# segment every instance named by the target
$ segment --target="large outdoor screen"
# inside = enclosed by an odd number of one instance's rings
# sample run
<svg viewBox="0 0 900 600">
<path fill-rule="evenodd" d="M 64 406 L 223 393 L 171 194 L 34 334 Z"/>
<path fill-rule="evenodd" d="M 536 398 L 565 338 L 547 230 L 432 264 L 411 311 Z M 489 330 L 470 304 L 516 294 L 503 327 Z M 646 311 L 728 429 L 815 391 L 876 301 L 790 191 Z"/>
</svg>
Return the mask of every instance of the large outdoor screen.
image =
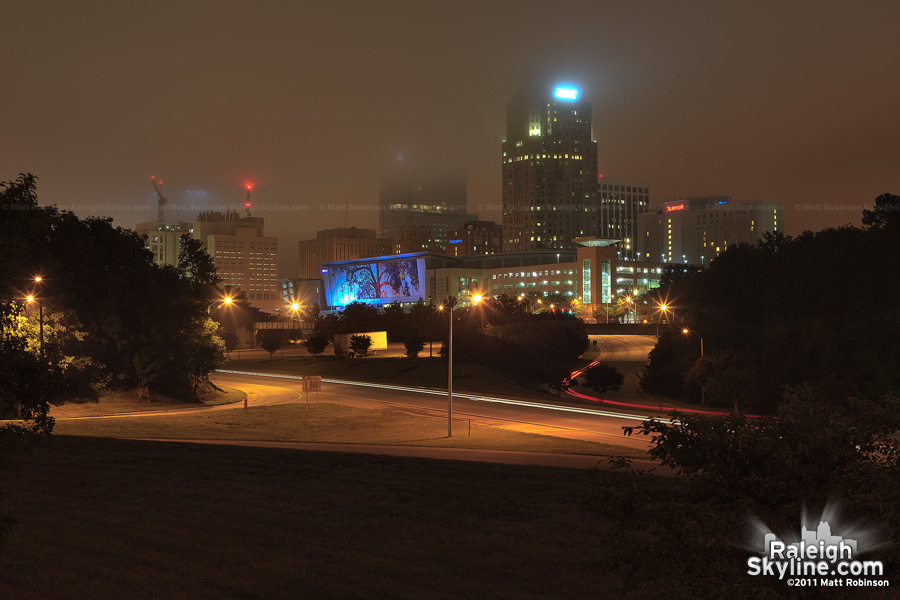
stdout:
<svg viewBox="0 0 900 600">
<path fill-rule="evenodd" d="M 353 302 L 360 302 L 382 304 L 394 302 L 416 302 L 424 297 L 425 262 L 423 258 L 398 258 L 368 262 L 358 262 L 345 264 L 329 265 L 322 269 L 328 305 L 333 307 L 344 306 Z"/>
</svg>

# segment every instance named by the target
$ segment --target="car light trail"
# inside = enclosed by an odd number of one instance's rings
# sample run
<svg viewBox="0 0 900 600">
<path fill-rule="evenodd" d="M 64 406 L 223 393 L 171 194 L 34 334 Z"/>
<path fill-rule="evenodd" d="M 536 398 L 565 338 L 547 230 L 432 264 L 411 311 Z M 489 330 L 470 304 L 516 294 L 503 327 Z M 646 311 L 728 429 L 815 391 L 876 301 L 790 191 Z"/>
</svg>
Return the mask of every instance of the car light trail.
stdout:
<svg viewBox="0 0 900 600">
<path fill-rule="evenodd" d="M 455 396 L 479 402 L 494 403 L 565 412 L 611 417 L 627 420 L 633 420 L 642 422 L 655 417 L 645 416 L 586 408 L 552 405 L 537 402 L 521 401 L 517 400 L 454 392 Z M 447 391 L 423 388 L 341 380 L 323 378 L 323 382 L 408 392 L 441 396 L 445 396 Z M 220 373 L 287 379 L 302 380 L 303 376 L 230 370 L 216 370 Z M 664 422 L 675 423 L 668 419 L 660 419 Z M 591 400 L 596 401 L 598 399 L 586 397 Z"/>
<path fill-rule="evenodd" d="M 637 408 L 646 410 L 663 411 L 669 412 L 674 411 L 685 413 L 699 414 L 719 416 L 726 416 L 734 413 L 703 410 L 699 409 L 668 407 L 656 407 L 649 405 L 644 405 L 603 399 L 576 392 L 570 389 L 565 389 L 566 393 L 574 397 L 588 401 L 632 408 Z M 584 372 L 600 363 L 600 359 L 597 359 L 586 366 L 571 373 L 569 377 L 569 381 L 574 379 L 584 373 Z M 761 415 L 746 414 L 745 417 L 752 418 L 761 418 Z"/>
</svg>

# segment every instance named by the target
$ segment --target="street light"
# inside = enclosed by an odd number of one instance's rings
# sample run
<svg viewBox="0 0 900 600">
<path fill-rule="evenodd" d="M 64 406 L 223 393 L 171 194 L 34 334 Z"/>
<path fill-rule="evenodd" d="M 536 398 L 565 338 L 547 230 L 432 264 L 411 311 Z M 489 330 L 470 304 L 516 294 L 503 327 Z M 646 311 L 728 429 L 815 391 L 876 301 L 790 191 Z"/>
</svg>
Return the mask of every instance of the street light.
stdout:
<svg viewBox="0 0 900 600">
<path fill-rule="evenodd" d="M 211 310 L 214 305 L 221 301 L 223 305 L 229 305 L 233 303 L 233 298 L 227 296 L 219 300 L 216 300 L 209 304 L 207 311 L 208 315 L 211 314 Z"/>
<path fill-rule="evenodd" d="M 448 309 L 449 323 L 448 356 L 448 437 L 452 437 L 452 393 L 453 395 L 452 380 L 453 348 L 453 311 L 463 306 L 463 303 L 459 303 Z M 477 294 L 471 297 L 476 306 L 482 299 L 481 294 Z M 443 311 L 444 305 L 439 305 L 438 310 Z"/>
<path fill-rule="evenodd" d="M 701 360 L 704 356 L 704 344 L 702 336 L 698 332 L 690 330 L 686 328 L 682 330 L 683 334 L 687 335 L 692 333 L 696 335 L 700 340 Z M 705 405 L 705 385 L 701 382 L 701 405 Z"/>
</svg>

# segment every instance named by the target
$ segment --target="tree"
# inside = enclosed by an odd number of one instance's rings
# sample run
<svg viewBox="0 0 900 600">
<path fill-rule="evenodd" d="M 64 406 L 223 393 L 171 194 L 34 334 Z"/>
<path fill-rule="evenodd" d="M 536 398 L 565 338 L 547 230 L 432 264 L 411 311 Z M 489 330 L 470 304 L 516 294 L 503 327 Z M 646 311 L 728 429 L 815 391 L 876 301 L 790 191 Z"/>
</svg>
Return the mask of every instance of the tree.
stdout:
<svg viewBox="0 0 900 600">
<path fill-rule="evenodd" d="M 349 342 L 349 349 L 356 356 L 366 357 L 370 348 L 371 348 L 373 342 L 371 337 L 367 335 L 351 335 Z"/>
<path fill-rule="evenodd" d="M 619 390 L 624 381 L 624 375 L 612 366 L 604 364 L 598 364 L 583 372 L 581 377 L 584 377 L 586 384 L 593 390 L 600 393 L 605 393 L 610 390 L 615 391 Z"/>
<path fill-rule="evenodd" d="M 212 257 L 204 248 L 201 240 L 194 238 L 185 232 L 180 238 L 180 245 L 177 269 L 182 276 L 186 277 L 197 287 L 209 293 L 222 281 L 217 274 L 215 263 Z"/>
<path fill-rule="evenodd" d="M 604 518 L 616 515 L 610 534 L 621 540 L 634 540 L 615 547 L 598 549 L 597 563 L 605 571 L 622 576 L 626 582 L 640 582 L 639 596 L 671 597 L 672 580 L 680 580 L 678 598 L 748 597 L 784 597 L 784 581 L 777 578 L 746 578 L 748 553 L 738 542 L 747 542 L 747 514 L 760 516 L 774 532 L 796 530 L 798 515 L 839 497 L 844 523 L 862 520 L 889 528 L 884 538 L 894 540 L 900 536 L 900 510 L 895 499 L 900 497 L 900 480 L 896 475 L 898 457 L 893 432 L 900 428 L 900 399 L 889 394 L 874 402 L 846 397 L 837 386 L 828 385 L 791 387 L 784 395 L 777 416 L 757 419 L 738 416 L 710 416 L 674 413 L 672 421 L 653 419 L 636 428 L 625 428 L 626 433 L 650 436 L 652 458 L 676 470 L 677 479 L 660 478 L 627 469 L 593 469 L 584 505 Z M 899 553 L 895 543 L 867 554 L 866 558 L 896 565 Z M 822 596 L 817 591 L 801 592 L 791 597 L 810 598 Z"/>
<path fill-rule="evenodd" d="M 219 337 L 204 333 L 210 282 L 215 281 L 211 258 L 188 241 L 183 249 L 183 270 L 155 265 L 143 239 L 134 232 L 113 226 L 110 219 L 96 218 L 81 219 L 71 212 L 37 206 L 36 178 L 24 174 L 15 182 L 0 184 L 0 224 L 7 232 L 0 240 L 0 302 L 22 296 L 27 281 L 33 287 L 36 274 L 43 278 L 37 291 L 44 311 L 44 357 L 67 377 L 67 393 L 85 397 L 96 393 L 96 386 L 155 388 L 170 395 L 187 399 L 193 397 L 208 374 L 195 370 L 214 368 L 215 361 L 191 362 L 196 356 L 215 354 Z"/>
<path fill-rule="evenodd" d="M 380 322 L 380 317 L 377 308 L 368 304 L 359 302 L 354 302 L 345 306 L 341 314 L 338 329 L 338 333 L 349 333 L 371 331 L 377 330 L 377 326 Z"/>
<path fill-rule="evenodd" d="M 259 344 L 264 350 L 268 352 L 271 358 L 273 357 L 274 353 L 282 347 L 284 342 L 284 330 L 276 329 L 263 329 L 258 331 L 259 340 Z"/>
<path fill-rule="evenodd" d="M 194 333 L 179 349 L 181 353 L 177 360 L 182 365 L 183 371 L 190 381 L 191 389 L 191 396 L 195 397 L 201 384 L 208 381 L 209 374 L 222 365 L 226 359 L 226 351 L 225 342 L 217 334 L 219 326 L 216 322 L 208 318 L 201 318 L 192 324 Z"/>
<path fill-rule="evenodd" d="M 406 340 L 404 344 L 406 349 L 405 356 L 411 359 L 417 358 L 422 350 L 424 349 L 425 343 L 424 339 L 420 336 L 416 335 Z"/>
<path fill-rule="evenodd" d="M 323 354 L 329 342 L 327 338 L 321 335 L 313 335 L 303 343 L 309 353 L 315 356 Z"/>
<path fill-rule="evenodd" d="M 546 378 L 549 389 L 558 396 L 560 395 L 562 390 L 566 389 L 570 383 L 569 374 L 570 376 L 570 369 L 563 365 L 555 364 L 548 367 L 545 371 Z"/>
<path fill-rule="evenodd" d="M 703 385 L 706 404 L 722 407 L 731 407 L 735 414 L 739 413 L 746 401 L 755 389 L 752 379 L 752 374 L 748 366 L 750 361 L 746 355 L 732 350 L 725 350 L 708 354 L 697 360 L 685 378 L 686 386 L 698 387 Z"/>
<path fill-rule="evenodd" d="M 887 229 L 894 230 L 900 227 L 900 196 L 888 193 L 883 193 L 875 199 L 873 210 L 863 210 L 862 215 L 862 222 L 864 226 L 874 229 Z"/>
</svg>

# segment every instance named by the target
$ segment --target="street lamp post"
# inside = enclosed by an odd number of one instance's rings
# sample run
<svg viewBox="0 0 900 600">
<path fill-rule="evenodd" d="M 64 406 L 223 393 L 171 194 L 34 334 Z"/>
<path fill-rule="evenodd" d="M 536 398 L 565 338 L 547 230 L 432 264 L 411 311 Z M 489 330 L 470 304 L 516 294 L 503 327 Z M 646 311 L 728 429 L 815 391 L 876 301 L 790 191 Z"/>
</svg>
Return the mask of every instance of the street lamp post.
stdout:
<svg viewBox="0 0 900 600">
<path fill-rule="evenodd" d="M 42 303 L 41 299 L 33 296 L 28 296 L 26 299 L 29 303 L 34 302 L 38 302 L 39 312 L 39 350 L 42 361 L 44 357 L 44 345 L 43 322 L 43 316 Z"/>
<path fill-rule="evenodd" d="M 29 295 L 27 298 L 28 303 L 37 301 L 39 309 L 39 351 L 41 360 L 44 360 L 44 344 L 43 321 L 43 315 L 42 298 Z M 40 286 L 43 280 L 42 276 L 35 276 L 33 280 L 37 286 Z"/>
<path fill-rule="evenodd" d="M 702 336 L 698 332 L 690 330 L 686 328 L 682 330 L 684 334 L 695 334 L 700 340 L 701 359 L 705 358 L 704 357 L 704 344 Z M 705 405 L 705 385 L 701 382 L 701 405 Z"/>
<path fill-rule="evenodd" d="M 462 306 L 461 303 L 449 308 L 448 312 L 449 320 L 448 358 L 448 437 L 452 437 L 452 401 L 453 397 L 452 376 L 453 354 L 453 311 Z M 471 298 L 477 306 L 482 299 L 482 295 L 475 295 Z M 443 306 L 439 305 L 439 310 L 443 311 Z"/>
</svg>

